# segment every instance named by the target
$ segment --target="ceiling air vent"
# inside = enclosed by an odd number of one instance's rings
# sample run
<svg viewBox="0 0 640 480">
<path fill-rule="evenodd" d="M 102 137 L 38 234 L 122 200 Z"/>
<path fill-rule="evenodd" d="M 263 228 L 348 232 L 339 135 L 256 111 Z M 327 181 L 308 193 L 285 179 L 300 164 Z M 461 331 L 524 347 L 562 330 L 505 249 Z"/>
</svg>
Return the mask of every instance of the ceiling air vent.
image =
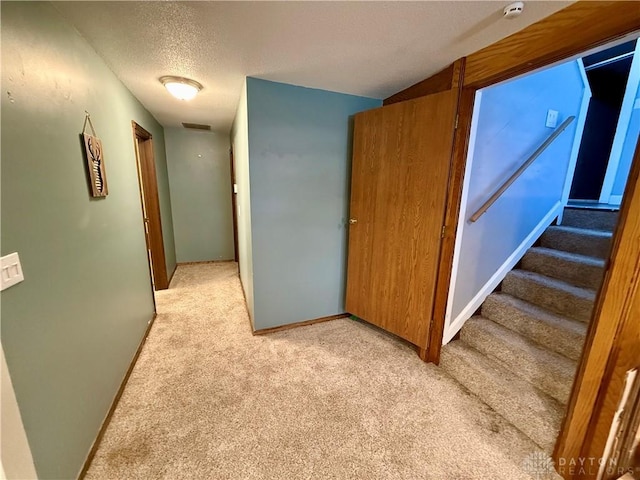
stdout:
<svg viewBox="0 0 640 480">
<path fill-rule="evenodd" d="M 208 125 L 191 123 L 187 123 L 183 122 L 182 124 L 184 128 L 200 130 L 205 130 L 210 131 L 212 126 Z"/>
</svg>

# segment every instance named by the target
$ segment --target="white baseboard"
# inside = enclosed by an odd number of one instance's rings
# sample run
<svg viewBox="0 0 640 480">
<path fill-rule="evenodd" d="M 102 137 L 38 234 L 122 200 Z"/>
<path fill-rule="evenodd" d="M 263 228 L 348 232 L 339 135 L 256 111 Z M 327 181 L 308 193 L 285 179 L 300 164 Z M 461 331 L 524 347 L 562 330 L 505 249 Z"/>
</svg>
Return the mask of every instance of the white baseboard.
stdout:
<svg viewBox="0 0 640 480">
<path fill-rule="evenodd" d="M 520 260 L 542 234 L 561 213 L 563 209 L 562 201 L 558 201 L 539 223 L 499 268 L 483 287 L 457 317 L 445 327 L 445 331 L 443 339 L 443 345 L 449 343 L 467 321 L 482 304 L 485 300 Z"/>
</svg>

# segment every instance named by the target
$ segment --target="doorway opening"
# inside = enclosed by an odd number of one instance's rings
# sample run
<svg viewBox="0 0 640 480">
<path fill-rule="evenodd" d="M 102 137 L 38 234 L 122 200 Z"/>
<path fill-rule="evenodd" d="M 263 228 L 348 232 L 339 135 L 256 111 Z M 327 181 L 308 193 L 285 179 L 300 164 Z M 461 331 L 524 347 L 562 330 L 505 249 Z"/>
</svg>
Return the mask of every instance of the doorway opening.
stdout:
<svg viewBox="0 0 640 480">
<path fill-rule="evenodd" d="M 157 291 L 167 289 L 169 285 L 169 278 L 167 272 L 162 231 L 162 227 L 154 156 L 152 135 L 136 123 L 132 122 L 135 152 L 140 193 L 142 213 L 152 289 Z"/>
<path fill-rule="evenodd" d="M 640 106 L 634 105 L 637 96 L 640 65 L 637 50 L 637 41 L 634 40 L 582 58 L 585 71 L 592 95 L 589 103 L 569 198 L 570 205 L 597 208 L 608 208 L 617 209 L 621 202 L 622 195 L 630 167 L 633 151 L 624 148 L 625 136 L 633 134 L 634 126 L 630 126 L 632 111 Z"/>
<path fill-rule="evenodd" d="M 618 214 L 640 131 L 640 61 L 635 41 L 582 58 L 564 62 L 480 90 L 476 93 L 457 233 L 444 336 L 441 364 L 445 370 L 551 455 L 570 401 L 571 391 L 612 245 Z M 607 93 L 598 82 L 597 74 L 610 78 L 612 69 L 619 74 L 616 91 Z M 615 97 L 617 108 L 600 115 L 605 94 Z"/>
<path fill-rule="evenodd" d="M 233 152 L 233 148 L 229 148 L 230 160 L 230 166 L 231 188 L 232 212 L 233 228 L 234 250 L 234 259 L 237 264 L 238 262 L 238 272 L 240 267 L 239 264 L 238 230 L 237 209 L 237 185 L 236 181 L 234 157 Z"/>
</svg>

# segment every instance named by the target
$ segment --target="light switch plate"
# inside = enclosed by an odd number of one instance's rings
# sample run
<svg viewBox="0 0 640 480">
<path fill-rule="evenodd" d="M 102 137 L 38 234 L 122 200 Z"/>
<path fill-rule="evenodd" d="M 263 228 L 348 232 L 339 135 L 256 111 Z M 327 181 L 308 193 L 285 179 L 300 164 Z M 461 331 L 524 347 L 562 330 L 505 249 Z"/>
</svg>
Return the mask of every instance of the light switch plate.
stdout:
<svg viewBox="0 0 640 480">
<path fill-rule="evenodd" d="M 545 126 L 551 128 L 555 128 L 557 125 L 559 112 L 554 110 L 548 110 Z"/>
<path fill-rule="evenodd" d="M 24 280 L 24 276 L 22 270 L 18 253 L 16 252 L 5 256 L 0 259 L 0 273 L 1 285 L 0 292 Z"/>
</svg>

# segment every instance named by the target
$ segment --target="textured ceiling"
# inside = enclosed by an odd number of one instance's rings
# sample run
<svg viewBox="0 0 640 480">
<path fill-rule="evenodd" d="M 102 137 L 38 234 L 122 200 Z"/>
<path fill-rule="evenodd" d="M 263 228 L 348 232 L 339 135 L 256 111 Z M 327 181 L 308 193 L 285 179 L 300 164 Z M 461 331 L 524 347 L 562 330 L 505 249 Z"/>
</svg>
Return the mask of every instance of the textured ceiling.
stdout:
<svg viewBox="0 0 640 480">
<path fill-rule="evenodd" d="M 164 126 L 173 126 L 185 122 L 210 124 L 215 130 L 228 131 L 235 114 L 244 76 L 252 76 L 292 84 L 378 98 L 384 98 L 440 70 L 459 57 L 469 54 L 553 13 L 572 2 L 529 1 L 521 17 L 513 20 L 502 19 L 501 10 L 508 2 L 479 1 L 415 2 L 155 2 L 74 2 L 54 2 L 54 6 L 71 22 L 102 56 L 128 88 Z M 194 101 L 181 102 L 170 96 L 158 81 L 161 75 L 179 75 L 195 79 L 204 85 L 204 89 Z"/>
</svg>

